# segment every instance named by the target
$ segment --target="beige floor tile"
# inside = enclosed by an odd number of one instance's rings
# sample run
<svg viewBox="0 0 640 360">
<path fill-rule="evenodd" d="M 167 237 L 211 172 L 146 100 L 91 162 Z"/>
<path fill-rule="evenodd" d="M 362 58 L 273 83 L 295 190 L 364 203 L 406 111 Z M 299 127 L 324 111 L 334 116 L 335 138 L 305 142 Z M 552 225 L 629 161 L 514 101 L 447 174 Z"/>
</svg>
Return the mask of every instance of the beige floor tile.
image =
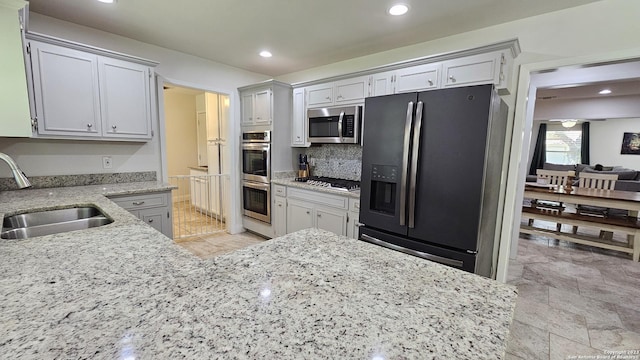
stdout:
<svg viewBox="0 0 640 360">
<path fill-rule="evenodd" d="M 590 344 L 586 321 L 584 317 L 580 315 L 559 309 L 553 308 L 548 305 L 537 302 L 519 298 L 517 302 L 514 318 L 522 323 L 547 331 L 551 333 L 560 335 L 572 340 L 588 346 Z"/>
<path fill-rule="evenodd" d="M 594 283 L 578 279 L 579 291 L 582 296 L 614 304 L 621 303 L 637 308 L 640 308 L 640 290 L 626 287 L 611 285 L 604 283 Z"/>
<path fill-rule="evenodd" d="M 524 264 L 523 277 L 524 279 L 548 286 L 562 289 L 568 291 L 579 292 L 577 280 L 573 277 L 558 273 L 552 271 L 549 263 L 533 263 L 533 264 Z"/>
<path fill-rule="evenodd" d="M 582 344 L 552 333 L 550 336 L 550 360 L 566 360 L 570 358 L 577 359 L 584 355 L 583 359 L 588 359 L 592 356 L 604 355 L 603 351 Z M 596 357 L 592 357 L 591 359 L 596 359 Z"/>
<path fill-rule="evenodd" d="M 630 331 L 620 328 L 613 328 L 609 329 L 590 329 L 589 332 L 592 346 L 599 349 L 608 350 L 640 350 L 640 333 Z"/>
<path fill-rule="evenodd" d="M 596 327 L 622 327 L 622 323 L 619 317 L 614 304 L 609 303 L 598 300 L 587 298 L 576 293 L 555 288 L 549 288 L 549 305 L 554 308 L 559 309 L 584 316 L 586 320 L 589 329 Z"/>
<path fill-rule="evenodd" d="M 507 353 L 511 354 L 524 359 L 531 360 L 549 360 L 549 332 L 532 326 L 527 325 L 516 320 L 514 320 L 510 328 L 510 336 L 507 348 Z"/>
<path fill-rule="evenodd" d="M 527 360 L 523 358 L 513 354 L 507 352 L 505 355 L 505 360 Z"/>
<path fill-rule="evenodd" d="M 549 286 L 531 281 L 525 280 L 524 279 L 516 285 L 518 292 L 518 299 L 525 299 L 545 304 L 549 304 Z"/>
<path fill-rule="evenodd" d="M 638 333 L 640 333 L 640 309 L 636 308 L 635 309 L 627 307 L 627 304 L 621 303 L 623 304 L 616 304 L 617 311 L 625 329 Z M 640 344 L 638 344 L 638 345 L 640 350 Z"/>
<path fill-rule="evenodd" d="M 265 239 L 249 233 L 244 233 L 232 235 L 223 232 L 204 236 L 194 237 L 177 242 L 177 244 L 185 248 L 195 255 L 203 259 L 208 259 L 216 256 L 234 251 L 263 242 Z"/>
</svg>

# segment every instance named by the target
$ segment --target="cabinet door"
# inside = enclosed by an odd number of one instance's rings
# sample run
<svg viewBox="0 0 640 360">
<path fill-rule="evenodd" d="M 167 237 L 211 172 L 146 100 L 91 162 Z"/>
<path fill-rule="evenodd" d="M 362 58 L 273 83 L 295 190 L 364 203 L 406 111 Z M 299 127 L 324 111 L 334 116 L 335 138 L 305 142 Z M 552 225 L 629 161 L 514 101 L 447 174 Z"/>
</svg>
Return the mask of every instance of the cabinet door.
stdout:
<svg viewBox="0 0 640 360">
<path fill-rule="evenodd" d="M 499 53 L 490 53 L 488 54 L 483 54 L 447 61 L 443 65 L 443 70 L 444 76 L 443 83 L 443 87 L 456 87 L 492 83 L 496 84 L 499 83 L 500 61 L 501 57 Z"/>
<path fill-rule="evenodd" d="M 198 166 L 208 166 L 207 147 L 207 113 L 203 112 L 199 112 L 196 114 L 197 136 L 198 164 Z"/>
<path fill-rule="evenodd" d="M 397 70 L 395 80 L 395 92 L 397 93 L 419 91 L 435 89 L 439 87 L 440 81 L 441 63 L 435 64 L 426 64 Z"/>
<path fill-rule="evenodd" d="M 163 223 L 167 215 L 165 206 L 161 208 L 154 208 L 142 210 L 139 211 L 139 218 L 146 223 L 151 226 L 158 231 L 162 233 L 163 231 Z"/>
<path fill-rule="evenodd" d="M 262 91 L 255 93 L 254 102 L 254 122 L 256 125 L 265 124 L 270 124 L 272 119 L 272 93 L 270 89 Z"/>
<path fill-rule="evenodd" d="M 321 84 L 308 87 L 306 91 L 307 95 L 307 108 L 318 107 L 333 104 L 333 91 L 334 83 L 329 83 L 327 84 Z"/>
<path fill-rule="evenodd" d="M 293 90 L 292 136 L 292 146 L 297 147 L 305 147 L 309 146 L 306 140 L 307 136 L 306 132 L 307 126 L 307 121 L 304 103 L 304 98 L 305 88 L 299 88 Z"/>
<path fill-rule="evenodd" d="M 103 136 L 111 138 L 138 138 L 147 139 L 151 138 L 151 107 L 149 81 L 150 71 L 147 66 L 109 58 L 99 57 L 99 73 Z"/>
<path fill-rule="evenodd" d="M 216 141 L 220 139 L 221 124 L 220 123 L 220 108 L 219 97 L 217 94 L 207 93 L 206 96 L 206 118 L 205 122 L 206 134 L 205 138 L 209 141 Z"/>
<path fill-rule="evenodd" d="M 253 125 L 254 123 L 253 119 L 254 105 L 254 93 L 244 93 L 241 97 L 242 114 L 241 121 L 241 125 Z"/>
<path fill-rule="evenodd" d="M 350 212 L 348 215 L 347 229 L 347 233 L 346 235 L 347 237 L 357 239 L 359 235 L 359 213 L 355 212 Z"/>
<path fill-rule="evenodd" d="M 368 93 L 369 81 L 369 76 L 363 76 L 355 78 L 342 80 L 335 83 L 335 89 L 336 93 L 335 102 L 336 104 L 349 103 L 354 103 L 363 102 L 365 97 Z"/>
<path fill-rule="evenodd" d="M 36 111 L 38 122 L 37 133 L 45 135 L 53 135 L 91 137 L 101 137 L 101 124 L 97 56 L 83 52 L 58 46 L 31 41 L 31 53 Z"/>
<path fill-rule="evenodd" d="M 315 208 L 316 226 L 317 228 L 329 231 L 339 235 L 346 235 L 347 221 L 347 214 L 345 211 L 335 210 L 330 208 L 320 207 Z"/>
<path fill-rule="evenodd" d="M 275 234 L 276 237 L 282 236 L 287 233 L 287 217 L 286 202 L 286 198 L 277 196 L 274 197 L 273 216 L 273 222 Z"/>
<path fill-rule="evenodd" d="M 314 227 L 313 214 L 313 206 L 304 203 L 292 200 L 288 200 L 287 208 L 286 227 L 286 232 L 289 233 L 304 229 L 310 228 Z"/>
<path fill-rule="evenodd" d="M 371 75 L 371 87 L 369 96 L 379 96 L 392 94 L 394 93 L 393 84 L 393 79 L 396 73 L 391 71 L 387 72 Z"/>
</svg>

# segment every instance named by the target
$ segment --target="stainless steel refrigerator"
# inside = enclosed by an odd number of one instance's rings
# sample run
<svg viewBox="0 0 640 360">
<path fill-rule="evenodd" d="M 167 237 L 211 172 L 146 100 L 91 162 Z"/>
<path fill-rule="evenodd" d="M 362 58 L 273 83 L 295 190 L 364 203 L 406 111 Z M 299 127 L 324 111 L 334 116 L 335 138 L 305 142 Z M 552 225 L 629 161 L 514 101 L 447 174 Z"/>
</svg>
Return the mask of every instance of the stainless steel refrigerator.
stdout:
<svg viewBox="0 0 640 360">
<path fill-rule="evenodd" d="M 488 277 L 494 277 L 495 267 L 494 245 L 496 247 L 500 185 L 508 109 L 491 84 L 468 87 L 374 97 L 365 99 L 364 118 L 360 221 L 364 225 L 360 227 L 359 239 L 380 245 Z"/>
</svg>

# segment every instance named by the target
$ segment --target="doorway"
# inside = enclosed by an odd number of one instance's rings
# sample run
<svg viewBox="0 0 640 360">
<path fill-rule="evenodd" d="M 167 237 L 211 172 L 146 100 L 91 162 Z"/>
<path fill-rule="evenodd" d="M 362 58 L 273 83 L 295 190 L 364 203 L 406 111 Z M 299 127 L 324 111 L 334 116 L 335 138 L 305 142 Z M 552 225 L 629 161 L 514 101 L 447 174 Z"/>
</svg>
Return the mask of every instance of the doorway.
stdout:
<svg viewBox="0 0 640 360">
<path fill-rule="evenodd" d="M 180 241 L 227 231 L 227 219 L 229 212 L 230 175 L 228 165 L 229 159 L 227 137 L 227 130 L 229 126 L 229 95 L 165 83 L 163 87 L 167 178 L 170 184 L 177 188 L 172 191 L 173 209 L 173 228 L 174 240 Z"/>
</svg>

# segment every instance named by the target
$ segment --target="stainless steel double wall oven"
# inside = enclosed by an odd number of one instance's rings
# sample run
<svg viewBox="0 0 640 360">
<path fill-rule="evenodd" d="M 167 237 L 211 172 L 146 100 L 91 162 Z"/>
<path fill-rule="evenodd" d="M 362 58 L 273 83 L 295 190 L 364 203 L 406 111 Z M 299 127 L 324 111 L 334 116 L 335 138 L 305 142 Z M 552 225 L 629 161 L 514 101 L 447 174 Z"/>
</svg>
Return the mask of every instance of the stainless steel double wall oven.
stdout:
<svg viewBox="0 0 640 360">
<path fill-rule="evenodd" d="M 270 165 L 271 161 L 270 156 L 271 145 L 270 138 L 270 131 L 253 131 L 243 133 L 242 144 L 242 163 L 243 185 L 243 211 L 244 215 L 267 223 L 271 223 L 270 209 Z"/>
</svg>

